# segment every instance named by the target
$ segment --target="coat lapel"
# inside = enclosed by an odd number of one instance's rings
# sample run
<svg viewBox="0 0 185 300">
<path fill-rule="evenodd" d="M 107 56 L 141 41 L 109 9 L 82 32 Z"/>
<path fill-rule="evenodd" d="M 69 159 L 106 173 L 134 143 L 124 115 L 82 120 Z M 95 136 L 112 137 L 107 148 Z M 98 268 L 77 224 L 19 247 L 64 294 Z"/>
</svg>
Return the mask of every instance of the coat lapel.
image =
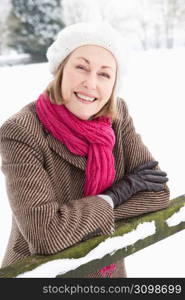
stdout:
<svg viewBox="0 0 185 300">
<path fill-rule="evenodd" d="M 113 149 L 113 154 L 114 156 L 116 173 L 115 178 L 115 182 L 119 181 L 123 176 L 125 172 L 125 164 L 123 147 L 121 130 L 118 122 L 115 121 L 112 126 L 112 127 L 114 131 L 116 140 L 115 145 Z"/>
<path fill-rule="evenodd" d="M 49 132 L 48 135 L 46 137 L 49 147 L 54 151 L 62 158 L 67 161 L 71 164 L 80 169 L 85 171 L 87 158 L 82 156 L 76 155 L 70 152 L 67 147 L 58 140 L 52 135 Z"/>
<path fill-rule="evenodd" d="M 82 157 L 83 156 L 76 155 L 70 152 L 67 147 L 63 144 L 51 134 L 44 128 L 44 130 L 46 134 L 46 138 L 48 142 L 49 147 L 55 152 L 63 159 L 77 168 L 81 169 L 81 170 L 85 171 L 87 161 L 87 157 L 86 156 Z M 116 143 L 113 149 L 113 153 L 115 160 L 115 164 L 116 174 L 115 181 L 119 180 L 123 175 L 124 171 L 124 166 L 123 161 L 120 161 L 120 153 L 121 155 L 123 150 L 121 146 L 123 144 L 121 143 L 120 142 L 120 137 L 117 131 L 117 126 L 114 126 L 114 128 L 116 136 Z"/>
</svg>

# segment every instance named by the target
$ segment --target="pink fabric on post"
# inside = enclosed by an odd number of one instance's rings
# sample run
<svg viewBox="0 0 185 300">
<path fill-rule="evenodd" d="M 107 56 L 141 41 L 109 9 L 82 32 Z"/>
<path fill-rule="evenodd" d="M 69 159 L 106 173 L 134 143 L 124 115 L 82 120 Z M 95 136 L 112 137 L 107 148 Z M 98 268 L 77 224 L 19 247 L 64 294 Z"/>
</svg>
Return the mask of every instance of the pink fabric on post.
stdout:
<svg viewBox="0 0 185 300">
<path fill-rule="evenodd" d="M 116 266 L 114 265 L 116 264 L 111 264 L 111 265 L 103 267 L 100 271 L 100 272 L 102 275 L 102 277 L 106 277 L 109 273 L 109 277 L 112 277 L 112 273 L 114 272 Z"/>
<path fill-rule="evenodd" d="M 80 156 L 87 156 L 87 162 L 85 174 L 84 196 L 90 196 L 99 194 L 112 185 L 115 177 L 114 157 L 112 152 L 115 142 L 115 135 L 111 126 L 112 122 L 111 118 L 102 116 L 91 120 L 81 120 L 73 114 L 63 105 L 52 104 L 48 96 L 42 93 L 36 101 L 36 112 L 41 122 L 50 133 L 63 144 L 73 153 Z M 112 265 L 102 268 L 100 271 L 103 277 L 105 277 L 107 273 L 111 273 L 115 268 L 115 264 L 110 264 Z"/>
</svg>

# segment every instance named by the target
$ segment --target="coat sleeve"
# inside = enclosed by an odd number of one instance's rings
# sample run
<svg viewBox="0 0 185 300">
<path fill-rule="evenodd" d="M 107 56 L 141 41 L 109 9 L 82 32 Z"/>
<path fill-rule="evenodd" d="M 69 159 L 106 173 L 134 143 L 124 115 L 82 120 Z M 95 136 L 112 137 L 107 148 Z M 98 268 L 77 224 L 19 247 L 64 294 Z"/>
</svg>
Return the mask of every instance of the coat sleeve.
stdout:
<svg viewBox="0 0 185 300">
<path fill-rule="evenodd" d="M 1 169 L 5 176 L 5 181 L 7 193 L 13 216 L 21 233 L 24 237 L 28 244 L 31 254 L 44 254 L 49 255 L 58 252 L 79 242 L 88 238 L 89 234 L 100 235 L 102 234 L 109 235 L 114 232 L 114 215 L 113 210 L 109 204 L 104 200 L 96 196 L 89 196 L 77 200 L 73 200 L 66 204 L 60 205 L 56 199 L 54 191 L 49 177 L 44 167 L 44 156 L 39 145 L 34 136 L 30 134 L 26 127 L 13 120 L 8 120 L 0 127 L 0 152 L 2 159 Z"/>
<path fill-rule="evenodd" d="M 122 139 L 124 155 L 123 159 L 125 164 L 125 174 L 130 173 L 134 168 L 151 160 L 156 160 L 150 152 L 146 145 L 144 144 L 140 135 L 136 131 L 131 116 L 129 115 L 128 108 L 126 102 L 120 99 L 122 105 L 121 106 L 122 121 L 121 123 Z M 114 209 L 115 220 L 123 219 L 132 217 L 166 208 L 169 203 L 170 192 L 167 184 L 164 184 L 164 189 L 160 191 L 156 192 L 145 191 L 143 192 L 139 192 L 132 196 L 128 201 Z M 160 170 L 159 164 L 158 166 L 154 168 Z"/>
</svg>

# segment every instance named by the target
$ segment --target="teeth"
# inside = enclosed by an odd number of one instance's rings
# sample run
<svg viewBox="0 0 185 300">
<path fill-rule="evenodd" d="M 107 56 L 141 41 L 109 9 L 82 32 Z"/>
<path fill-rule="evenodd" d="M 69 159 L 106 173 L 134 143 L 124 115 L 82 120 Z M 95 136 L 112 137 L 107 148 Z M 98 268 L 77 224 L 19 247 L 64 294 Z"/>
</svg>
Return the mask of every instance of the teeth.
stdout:
<svg viewBox="0 0 185 300">
<path fill-rule="evenodd" d="M 78 97 L 84 100 L 91 101 L 93 101 L 97 98 L 93 98 L 77 93 L 76 93 Z"/>
</svg>

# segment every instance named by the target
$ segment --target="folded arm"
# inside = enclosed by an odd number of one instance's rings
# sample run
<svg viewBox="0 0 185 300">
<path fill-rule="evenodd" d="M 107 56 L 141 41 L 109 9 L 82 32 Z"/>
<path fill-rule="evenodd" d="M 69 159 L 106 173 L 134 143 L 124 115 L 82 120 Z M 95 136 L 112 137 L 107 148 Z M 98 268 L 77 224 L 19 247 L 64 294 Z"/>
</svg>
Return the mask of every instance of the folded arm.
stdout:
<svg viewBox="0 0 185 300">
<path fill-rule="evenodd" d="M 109 204 L 104 200 L 96 196 L 91 196 L 73 200 L 68 203 L 58 204 L 52 184 L 44 165 L 44 156 L 40 147 L 33 136 L 28 131 L 25 127 L 11 120 L 4 123 L 0 130 L 0 153 L 2 157 L 2 164 L 1 169 L 5 176 L 7 192 L 12 212 L 21 233 L 29 245 L 31 254 L 45 254 L 49 255 L 60 251 L 83 240 L 91 232 L 98 234 L 111 234 L 114 228 L 114 215 L 113 210 Z"/>
<path fill-rule="evenodd" d="M 143 142 L 141 136 L 137 133 L 136 133 L 132 118 L 129 114 L 128 109 L 126 103 L 122 100 L 122 113 L 123 117 L 122 128 L 122 140 L 124 152 L 125 174 L 129 174 L 137 167 L 149 161 L 156 160 L 152 155 L 147 147 Z M 156 192 L 150 191 L 139 192 L 132 196 L 129 200 L 125 202 L 121 205 L 114 209 L 115 220 L 127 218 L 162 209 L 167 207 L 169 203 L 170 192 L 167 184 L 164 184 L 164 189 Z M 159 164 L 153 169 L 160 170 Z"/>
</svg>

